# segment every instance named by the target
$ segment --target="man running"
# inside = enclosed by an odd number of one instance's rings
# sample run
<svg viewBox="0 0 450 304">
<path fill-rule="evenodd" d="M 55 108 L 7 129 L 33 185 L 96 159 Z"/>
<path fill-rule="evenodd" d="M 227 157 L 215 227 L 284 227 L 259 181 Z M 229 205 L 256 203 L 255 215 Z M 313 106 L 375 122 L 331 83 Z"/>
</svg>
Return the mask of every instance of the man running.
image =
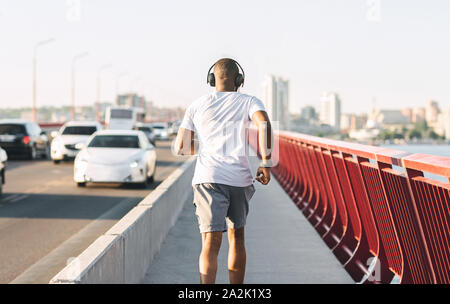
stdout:
<svg viewBox="0 0 450 304">
<path fill-rule="evenodd" d="M 256 174 L 256 180 L 265 186 L 270 182 L 271 153 L 271 124 L 262 102 L 255 97 L 237 92 L 245 81 L 245 73 L 239 71 L 240 65 L 233 59 L 225 58 L 215 62 L 213 74 L 208 72 L 208 83 L 216 88 L 215 92 L 204 96 L 192 103 L 187 109 L 175 142 L 176 154 L 189 155 L 198 154 L 194 176 L 192 181 L 197 218 L 202 238 L 202 248 L 199 260 L 200 282 L 207 284 L 215 283 L 217 268 L 217 260 L 222 240 L 222 233 L 228 231 L 228 240 L 229 244 L 228 261 L 229 279 L 231 284 L 243 284 L 245 275 L 246 255 L 244 236 L 244 229 L 249 208 L 249 202 L 255 191 L 248 160 L 248 129 L 252 120 L 257 125 L 259 144 L 262 160 Z M 199 141 L 193 140 L 196 135 Z"/>
</svg>

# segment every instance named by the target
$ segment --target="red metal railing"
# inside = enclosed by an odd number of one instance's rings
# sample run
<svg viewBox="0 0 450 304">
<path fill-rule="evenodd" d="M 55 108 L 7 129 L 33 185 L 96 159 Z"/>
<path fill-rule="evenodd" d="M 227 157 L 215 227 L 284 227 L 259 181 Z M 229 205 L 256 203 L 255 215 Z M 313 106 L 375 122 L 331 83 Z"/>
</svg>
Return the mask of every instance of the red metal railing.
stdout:
<svg viewBox="0 0 450 304">
<path fill-rule="evenodd" d="M 369 283 L 450 283 L 450 158 L 419 154 L 412 154 L 401 151 L 326 139 L 290 132 L 281 131 L 274 134 L 278 141 L 279 157 L 278 165 L 272 169 L 273 174 L 297 206 L 304 214 L 355 281 Z M 424 172 L 440 175 L 446 177 L 447 182 L 441 182 L 434 179 L 424 177 Z M 251 145 L 256 149 L 257 141 L 251 139 Z"/>
</svg>

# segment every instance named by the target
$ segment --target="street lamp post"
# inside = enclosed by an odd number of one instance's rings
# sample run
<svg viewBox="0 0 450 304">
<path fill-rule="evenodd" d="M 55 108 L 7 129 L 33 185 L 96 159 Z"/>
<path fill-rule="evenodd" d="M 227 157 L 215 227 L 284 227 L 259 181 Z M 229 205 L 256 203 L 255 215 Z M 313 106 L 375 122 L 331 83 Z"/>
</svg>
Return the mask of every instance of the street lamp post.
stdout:
<svg viewBox="0 0 450 304">
<path fill-rule="evenodd" d="M 96 113 L 97 121 L 100 121 L 101 117 L 100 112 L 101 94 L 101 73 L 105 70 L 111 68 L 112 65 L 110 64 L 105 64 L 98 69 L 97 78 L 97 102 Z"/>
<path fill-rule="evenodd" d="M 75 66 L 76 62 L 81 59 L 89 55 L 88 54 L 87 52 L 83 52 L 74 56 L 72 60 L 72 82 L 71 97 L 72 101 L 71 106 L 71 119 L 74 120 L 75 120 L 75 91 L 76 77 L 75 72 L 76 74 Z"/>
<path fill-rule="evenodd" d="M 37 52 L 38 48 L 44 45 L 52 42 L 56 39 L 52 38 L 49 38 L 51 39 L 44 40 L 37 43 L 34 48 L 33 54 L 32 75 L 32 98 L 33 102 L 32 111 L 32 118 L 34 122 L 37 122 L 37 112 L 36 108 L 37 92 Z"/>
</svg>

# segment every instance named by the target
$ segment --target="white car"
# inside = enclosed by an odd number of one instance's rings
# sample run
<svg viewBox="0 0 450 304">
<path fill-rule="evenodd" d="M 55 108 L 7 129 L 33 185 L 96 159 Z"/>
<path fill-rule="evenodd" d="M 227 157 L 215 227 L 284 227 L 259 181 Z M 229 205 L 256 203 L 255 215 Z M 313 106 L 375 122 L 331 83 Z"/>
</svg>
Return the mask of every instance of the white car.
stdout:
<svg viewBox="0 0 450 304">
<path fill-rule="evenodd" d="M 169 138 L 169 132 L 168 127 L 166 123 L 152 123 L 152 128 L 155 134 L 156 138 L 157 139 L 164 140 L 168 140 Z"/>
<path fill-rule="evenodd" d="M 7 155 L 5 151 L 1 147 L 0 150 L 0 196 L 2 195 L 2 191 L 3 185 L 5 182 L 5 173 L 6 169 Z"/>
<path fill-rule="evenodd" d="M 73 121 L 67 123 L 61 127 L 60 131 L 51 134 L 55 136 L 51 144 L 51 157 L 54 163 L 57 164 L 62 160 L 72 159 L 76 157 L 80 149 L 87 141 L 91 135 L 102 128 L 98 122 L 89 122 Z"/>
<path fill-rule="evenodd" d="M 80 152 L 75 159 L 74 168 L 74 180 L 79 187 L 83 187 L 88 183 L 135 183 L 140 184 L 144 188 L 153 181 L 156 167 L 156 154 L 154 146 L 149 142 L 146 136 L 142 131 L 132 130 L 103 130 L 92 135 L 87 144 Z"/>
</svg>

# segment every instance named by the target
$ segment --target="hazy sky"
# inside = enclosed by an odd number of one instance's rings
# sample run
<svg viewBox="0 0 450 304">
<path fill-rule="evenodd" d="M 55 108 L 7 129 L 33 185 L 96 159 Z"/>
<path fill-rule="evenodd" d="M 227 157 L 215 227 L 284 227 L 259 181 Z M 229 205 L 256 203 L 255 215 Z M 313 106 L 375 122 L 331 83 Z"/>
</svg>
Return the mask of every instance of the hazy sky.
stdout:
<svg viewBox="0 0 450 304">
<path fill-rule="evenodd" d="M 395 108 L 423 105 L 428 99 L 435 99 L 443 106 L 450 106 L 450 0 L 292 0 L 288 1 L 244 0 L 165 0 L 161 1 L 145 0 L 0 0 L 0 107 L 14 107 L 31 105 L 32 69 L 33 46 L 39 41 L 54 37 L 56 41 L 38 49 L 38 105 L 70 105 L 71 61 L 75 54 L 88 50 L 89 56 L 77 62 L 77 104 L 89 104 L 95 100 L 97 70 L 101 65 L 111 63 L 113 68 L 104 71 L 102 79 L 102 99 L 110 100 L 116 94 L 116 76 L 127 71 L 128 75 L 120 78 L 119 91 L 123 92 L 134 88 L 159 105 L 187 106 L 191 101 L 211 90 L 206 84 L 207 68 L 219 58 L 225 56 L 237 59 L 246 70 L 246 84 L 242 91 L 260 96 L 263 77 L 267 72 L 290 79 L 290 110 L 297 113 L 302 106 L 309 104 L 317 105 L 322 91 L 337 91 L 341 96 L 344 112 L 366 112 L 372 105 L 372 98 L 376 96 L 376 107 Z"/>
</svg>

